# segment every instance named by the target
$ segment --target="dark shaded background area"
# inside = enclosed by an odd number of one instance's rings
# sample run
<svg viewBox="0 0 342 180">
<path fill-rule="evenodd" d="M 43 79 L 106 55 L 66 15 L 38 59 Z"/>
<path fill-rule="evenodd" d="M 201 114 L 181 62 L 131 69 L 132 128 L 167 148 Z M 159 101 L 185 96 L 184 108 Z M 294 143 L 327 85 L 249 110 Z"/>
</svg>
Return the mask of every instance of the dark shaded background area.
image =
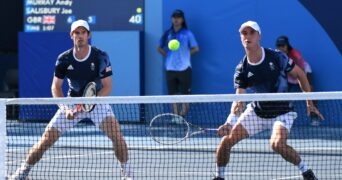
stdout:
<svg viewBox="0 0 342 180">
<path fill-rule="evenodd" d="M 342 11 L 340 6 L 333 3 L 335 1 L 320 1 L 304 0 L 300 0 L 301 4 L 312 14 L 326 31 L 341 53 L 342 51 L 342 22 L 340 19 Z"/>
<path fill-rule="evenodd" d="M 1 22 L 0 20 L 1 25 L 0 32 L 0 54 L 16 54 L 18 50 L 17 45 L 18 47 L 18 32 L 23 30 L 23 2 L 22 0 L 18 0 L 10 1 L 9 1 L 4 0 L 0 1 L 0 14 Z"/>
<path fill-rule="evenodd" d="M 18 32 L 23 31 L 23 0 L 13 0 L 8 1 L 4 0 L 0 0 L 0 16 L 1 20 L 0 31 L 0 98 L 9 98 L 18 97 Z M 17 107 L 13 106 L 7 106 L 7 117 L 12 118 L 16 118 Z"/>
<path fill-rule="evenodd" d="M 12 53 L 16 54 L 18 50 L 17 46 L 18 44 L 18 38 L 17 36 L 18 32 L 23 30 L 23 0 L 6 1 L 0 1 L 0 15 L 1 19 L 0 38 L 0 54 L 5 54 Z M 320 23 L 325 29 L 341 53 L 342 51 L 342 23 L 335 18 L 340 17 L 341 14 L 340 7 L 335 5 L 334 3 L 329 3 L 325 1 L 299 0 L 308 10 Z"/>
</svg>

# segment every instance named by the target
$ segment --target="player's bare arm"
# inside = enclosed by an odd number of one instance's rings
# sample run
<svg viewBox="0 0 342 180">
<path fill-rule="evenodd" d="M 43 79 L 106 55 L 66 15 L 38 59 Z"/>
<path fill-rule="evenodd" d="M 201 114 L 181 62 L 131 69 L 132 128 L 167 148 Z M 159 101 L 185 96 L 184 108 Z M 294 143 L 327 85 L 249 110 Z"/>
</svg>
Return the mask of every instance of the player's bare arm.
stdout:
<svg viewBox="0 0 342 180">
<path fill-rule="evenodd" d="M 235 114 L 236 116 L 240 116 L 244 110 L 245 104 L 244 102 L 238 101 L 234 101 L 231 106 L 231 109 L 230 114 Z M 228 135 L 232 127 L 232 125 L 227 121 L 225 124 L 221 125 L 218 129 L 218 135 L 223 136 Z M 246 90 L 242 88 L 237 88 L 236 90 L 236 94 L 242 94 L 246 93 Z"/>
<path fill-rule="evenodd" d="M 296 65 L 295 66 L 292 71 L 289 72 L 290 75 L 297 78 L 300 86 L 303 92 L 311 92 L 311 87 L 308 80 L 306 75 L 304 71 Z M 310 115 L 310 113 L 314 113 L 315 114 L 322 120 L 324 120 L 324 117 L 317 108 L 314 104 L 312 100 L 307 100 L 307 115 Z"/>
<path fill-rule="evenodd" d="M 54 76 L 53 79 L 51 87 L 52 95 L 54 97 L 64 97 L 63 90 L 62 92 L 63 79 L 60 79 Z"/>
<path fill-rule="evenodd" d="M 109 96 L 112 90 L 112 80 L 111 76 L 107 76 L 109 77 L 106 77 L 102 79 L 101 78 L 102 85 L 103 83 L 103 88 L 99 91 L 97 96 Z"/>
<path fill-rule="evenodd" d="M 160 47 L 157 48 L 157 49 L 159 53 L 163 56 L 166 56 L 166 53 L 164 49 Z"/>
<path fill-rule="evenodd" d="M 54 76 L 51 88 L 53 98 L 54 97 L 64 97 L 63 91 L 62 89 L 63 81 L 65 80 L 61 79 L 60 79 Z M 67 106 L 65 105 L 60 105 L 64 107 L 59 107 L 65 111 L 65 114 L 66 118 L 71 120 L 75 118 L 75 115 L 72 109 L 67 108 Z"/>
<path fill-rule="evenodd" d="M 236 115 L 239 116 L 241 115 L 244 110 L 245 103 L 240 101 L 234 101 L 231 108 L 231 113 Z M 236 94 L 245 94 L 246 92 L 246 90 L 242 88 L 237 88 L 236 90 Z"/>
<path fill-rule="evenodd" d="M 192 55 L 198 52 L 199 51 L 199 47 L 193 47 L 192 49 L 191 47 L 190 54 Z"/>
</svg>

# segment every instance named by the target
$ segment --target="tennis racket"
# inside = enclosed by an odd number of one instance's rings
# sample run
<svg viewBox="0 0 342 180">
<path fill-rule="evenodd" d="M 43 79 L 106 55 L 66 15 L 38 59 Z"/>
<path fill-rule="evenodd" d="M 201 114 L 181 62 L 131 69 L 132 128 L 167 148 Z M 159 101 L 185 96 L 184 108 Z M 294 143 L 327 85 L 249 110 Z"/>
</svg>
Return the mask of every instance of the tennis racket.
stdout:
<svg viewBox="0 0 342 180">
<path fill-rule="evenodd" d="M 85 87 L 83 93 L 83 97 L 96 97 L 97 93 L 96 88 L 96 83 L 94 82 L 89 82 Z M 96 104 L 77 104 L 75 109 L 74 112 L 90 112 L 94 109 Z"/>
<path fill-rule="evenodd" d="M 158 143 L 166 145 L 171 145 L 179 143 L 190 137 L 207 132 L 211 131 L 212 132 L 217 132 L 218 130 L 216 129 L 202 128 L 196 125 L 194 125 L 184 119 L 182 116 L 170 113 L 166 113 L 164 114 L 160 114 L 154 117 L 151 121 L 149 127 L 150 134 L 153 140 L 157 142 Z"/>
</svg>

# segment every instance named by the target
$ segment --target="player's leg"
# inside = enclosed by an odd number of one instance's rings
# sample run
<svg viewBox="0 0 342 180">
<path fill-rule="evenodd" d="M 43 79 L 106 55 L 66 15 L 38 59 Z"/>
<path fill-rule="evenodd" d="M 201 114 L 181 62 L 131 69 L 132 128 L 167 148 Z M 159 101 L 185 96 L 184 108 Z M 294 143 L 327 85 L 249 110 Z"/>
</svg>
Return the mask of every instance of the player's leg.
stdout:
<svg viewBox="0 0 342 180">
<path fill-rule="evenodd" d="M 270 145 L 273 150 L 274 151 L 279 154 L 287 161 L 297 166 L 305 178 L 305 176 L 309 176 L 310 178 L 315 179 L 315 175 L 313 173 L 308 167 L 304 161 L 301 158 L 298 153 L 294 148 L 287 144 L 287 139 L 292 125 L 294 120 L 297 116 L 297 113 L 293 112 L 290 112 L 283 115 L 278 116 L 275 120 L 273 126 L 272 133 L 270 141 Z"/>
<path fill-rule="evenodd" d="M 114 117 L 106 117 L 102 122 L 100 125 L 100 129 L 107 135 L 112 142 L 114 151 L 117 158 L 120 162 L 121 163 L 127 163 L 128 159 L 128 152 L 127 145 L 125 141 L 121 132 L 119 123 L 118 123 Z"/>
<path fill-rule="evenodd" d="M 181 94 L 186 95 L 191 94 L 192 75 L 192 70 L 190 67 L 185 70 L 179 73 L 178 75 L 180 86 L 180 90 Z M 190 108 L 189 103 L 182 103 L 180 113 L 179 111 L 179 115 L 183 116 L 183 117 L 188 113 L 189 109 Z"/>
<path fill-rule="evenodd" d="M 183 117 L 185 117 L 187 114 L 190 108 L 190 107 L 189 103 L 182 103 L 181 105 L 181 109 L 179 115 Z"/>
<path fill-rule="evenodd" d="M 232 129 L 229 135 L 223 137 L 219 144 L 217 148 L 216 155 L 216 175 L 215 173 L 216 178 L 223 178 L 224 174 L 225 168 L 229 162 L 231 149 L 234 145 L 243 139 L 248 137 L 248 133 L 247 131 L 242 124 L 238 122 Z"/>
<path fill-rule="evenodd" d="M 16 171 L 10 179 L 26 179 L 31 169 L 42 157 L 45 152 L 57 141 L 61 134 L 74 126 L 79 120 L 67 120 L 64 113 L 62 113 L 59 109 L 46 128 L 41 138 L 30 150 L 26 157 L 26 159 Z"/>
<path fill-rule="evenodd" d="M 231 148 L 236 144 L 243 139 L 247 138 L 262 131 L 263 131 L 262 122 L 261 118 L 257 117 L 253 109 L 249 104 L 247 108 L 241 116 L 239 117 L 237 122 L 233 127 L 231 131 L 228 135 L 223 137 L 219 145 L 218 146 L 216 153 L 216 179 L 219 179 L 224 177 L 224 173 L 226 165 L 229 163 L 230 155 Z"/>
<path fill-rule="evenodd" d="M 119 123 L 117 121 L 113 116 L 109 117 L 106 117 L 100 125 L 100 129 L 107 135 L 112 142 L 115 155 L 119 161 L 120 163 L 122 174 L 123 177 L 129 179 L 132 175 L 128 162 L 128 148 L 126 143 L 121 132 Z"/>
<path fill-rule="evenodd" d="M 110 106 L 108 105 L 97 105 L 93 111 L 91 113 L 91 118 L 95 125 L 99 127 L 106 135 L 112 142 L 113 148 L 115 155 L 120 163 L 123 174 L 123 176 L 127 177 L 128 176 L 132 176 L 129 168 L 130 168 L 128 164 L 128 148 L 123 136 L 121 132 L 120 126 L 114 115 Z"/>
<path fill-rule="evenodd" d="M 168 93 L 170 95 L 175 95 L 179 93 L 179 88 L 180 82 L 178 77 L 178 73 L 180 72 L 172 71 L 167 71 L 166 74 L 167 83 Z M 178 103 L 173 103 L 171 109 L 172 107 L 172 113 L 177 114 L 175 115 L 180 115 L 182 107 L 181 107 L 182 105 Z M 182 121 L 183 121 L 181 117 L 175 116 L 172 120 L 173 123 L 182 123 Z"/>
<path fill-rule="evenodd" d="M 176 95 L 178 92 L 178 85 L 179 83 L 176 76 L 177 74 L 177 72 L 173 71 L 166 71 L 166 80 L 168 92 L 169 95 Z M 172 106 L 172 111 L 173 113 L 178 115 L 179 114 L 179 110 L 178 105 L 177 103 L 173 103 Z"/>
<path fill-rule="evenodd" d="M 56 142 L 60 135 L 58 131 L 54 128 L 47 128 L 39 141 L 32 147 L 27 156 L 26 159 L 16 171 L 9 179 L 14 180 L 26 180 L 28 176 L 30 171 L 36 163 L 40 160 L 47 149 L 48 149 Z"/>
<path fill-rule="evenodd" d="M 278 122 L 274 123 L 272 134 L 270 140 L 270 145 L 273 150 L 274 151 L 279 154 L 287 161 L 295 165 L 298 165 L 301 160 L 300 156 L 299 155 L 292 147 L 287 144 L 287 140 L 289 132 L 284 126 L 279 123 L 278 124 L 279 120 Z"/>
<path fill-rule="evenodd" d="M 55 128 L 51 127 L 48 127 L 43 134 L 41 138 L 30 150 L 26 159 L 26 163 L 33 165 L 37 163 L 42 157 L 45 152 L 57 141 L 60 136 L 60 132 Z"/>
</svg>

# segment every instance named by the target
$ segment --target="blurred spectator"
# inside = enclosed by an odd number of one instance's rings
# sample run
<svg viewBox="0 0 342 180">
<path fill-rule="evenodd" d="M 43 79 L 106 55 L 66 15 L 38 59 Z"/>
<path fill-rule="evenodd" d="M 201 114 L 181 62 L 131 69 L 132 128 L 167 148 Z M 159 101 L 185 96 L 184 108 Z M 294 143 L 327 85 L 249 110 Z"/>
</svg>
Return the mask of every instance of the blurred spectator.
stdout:
<svg viewBox="0 0 342 180">
<path fill-rule="evenodd" d="M 287 54 L 295 63 L 297 65 L 303 70 L 305 71 L 306 75 L 311 87 L 311 91 L 313 91 L 312 76 L 312 71 L 311 67 L 307 61 L 306 62 L 299 50 L 293 48 L 289 41 L 289 38 L 286 36 L 279 36 L 276 41 L 276 47 L 281 51 Z M 288 75 L 288 91 L 291 92 L 299 92 L 300 90 L 299 84 L 297 79 L 292 77 L 293 76 Z M 311 115 L 311 121 L 312 119 L 311 125 L 314 126 L 319 126 L 319 121 L 317 116 L 313 115 Z M 315 100 L 314 102 L 315 106 L 317 106 L 317 102 Z"/>
<path fill-rule="evenodd" d="M 173 12 L 171 16 L 172 24 L 170 28 L 164 32 L 160 40 L 160 43 L 157 49 L 160 54 L 165 58 L 166 77 L 168 92 L 169 95 L 183 94 L 181 95 L 191 94 L 191 82 L 192 76 L 191 59 L 191 55 L 199 51 L 199 48 L 196 40 L 192 32 L 188 29 L 185 18 L 184 12 L 178 9 Z M 178 104 L 173 104 L 173 113 L 184 117 L 187 113 L 189 109 L 189 104 L 185 103 L 180 105 Z M 179 49 L 175 50 L 170 50 L 168 47 L 168 42 L 175 39 L 178 40 L 180 44 Z"/>
</svg>

